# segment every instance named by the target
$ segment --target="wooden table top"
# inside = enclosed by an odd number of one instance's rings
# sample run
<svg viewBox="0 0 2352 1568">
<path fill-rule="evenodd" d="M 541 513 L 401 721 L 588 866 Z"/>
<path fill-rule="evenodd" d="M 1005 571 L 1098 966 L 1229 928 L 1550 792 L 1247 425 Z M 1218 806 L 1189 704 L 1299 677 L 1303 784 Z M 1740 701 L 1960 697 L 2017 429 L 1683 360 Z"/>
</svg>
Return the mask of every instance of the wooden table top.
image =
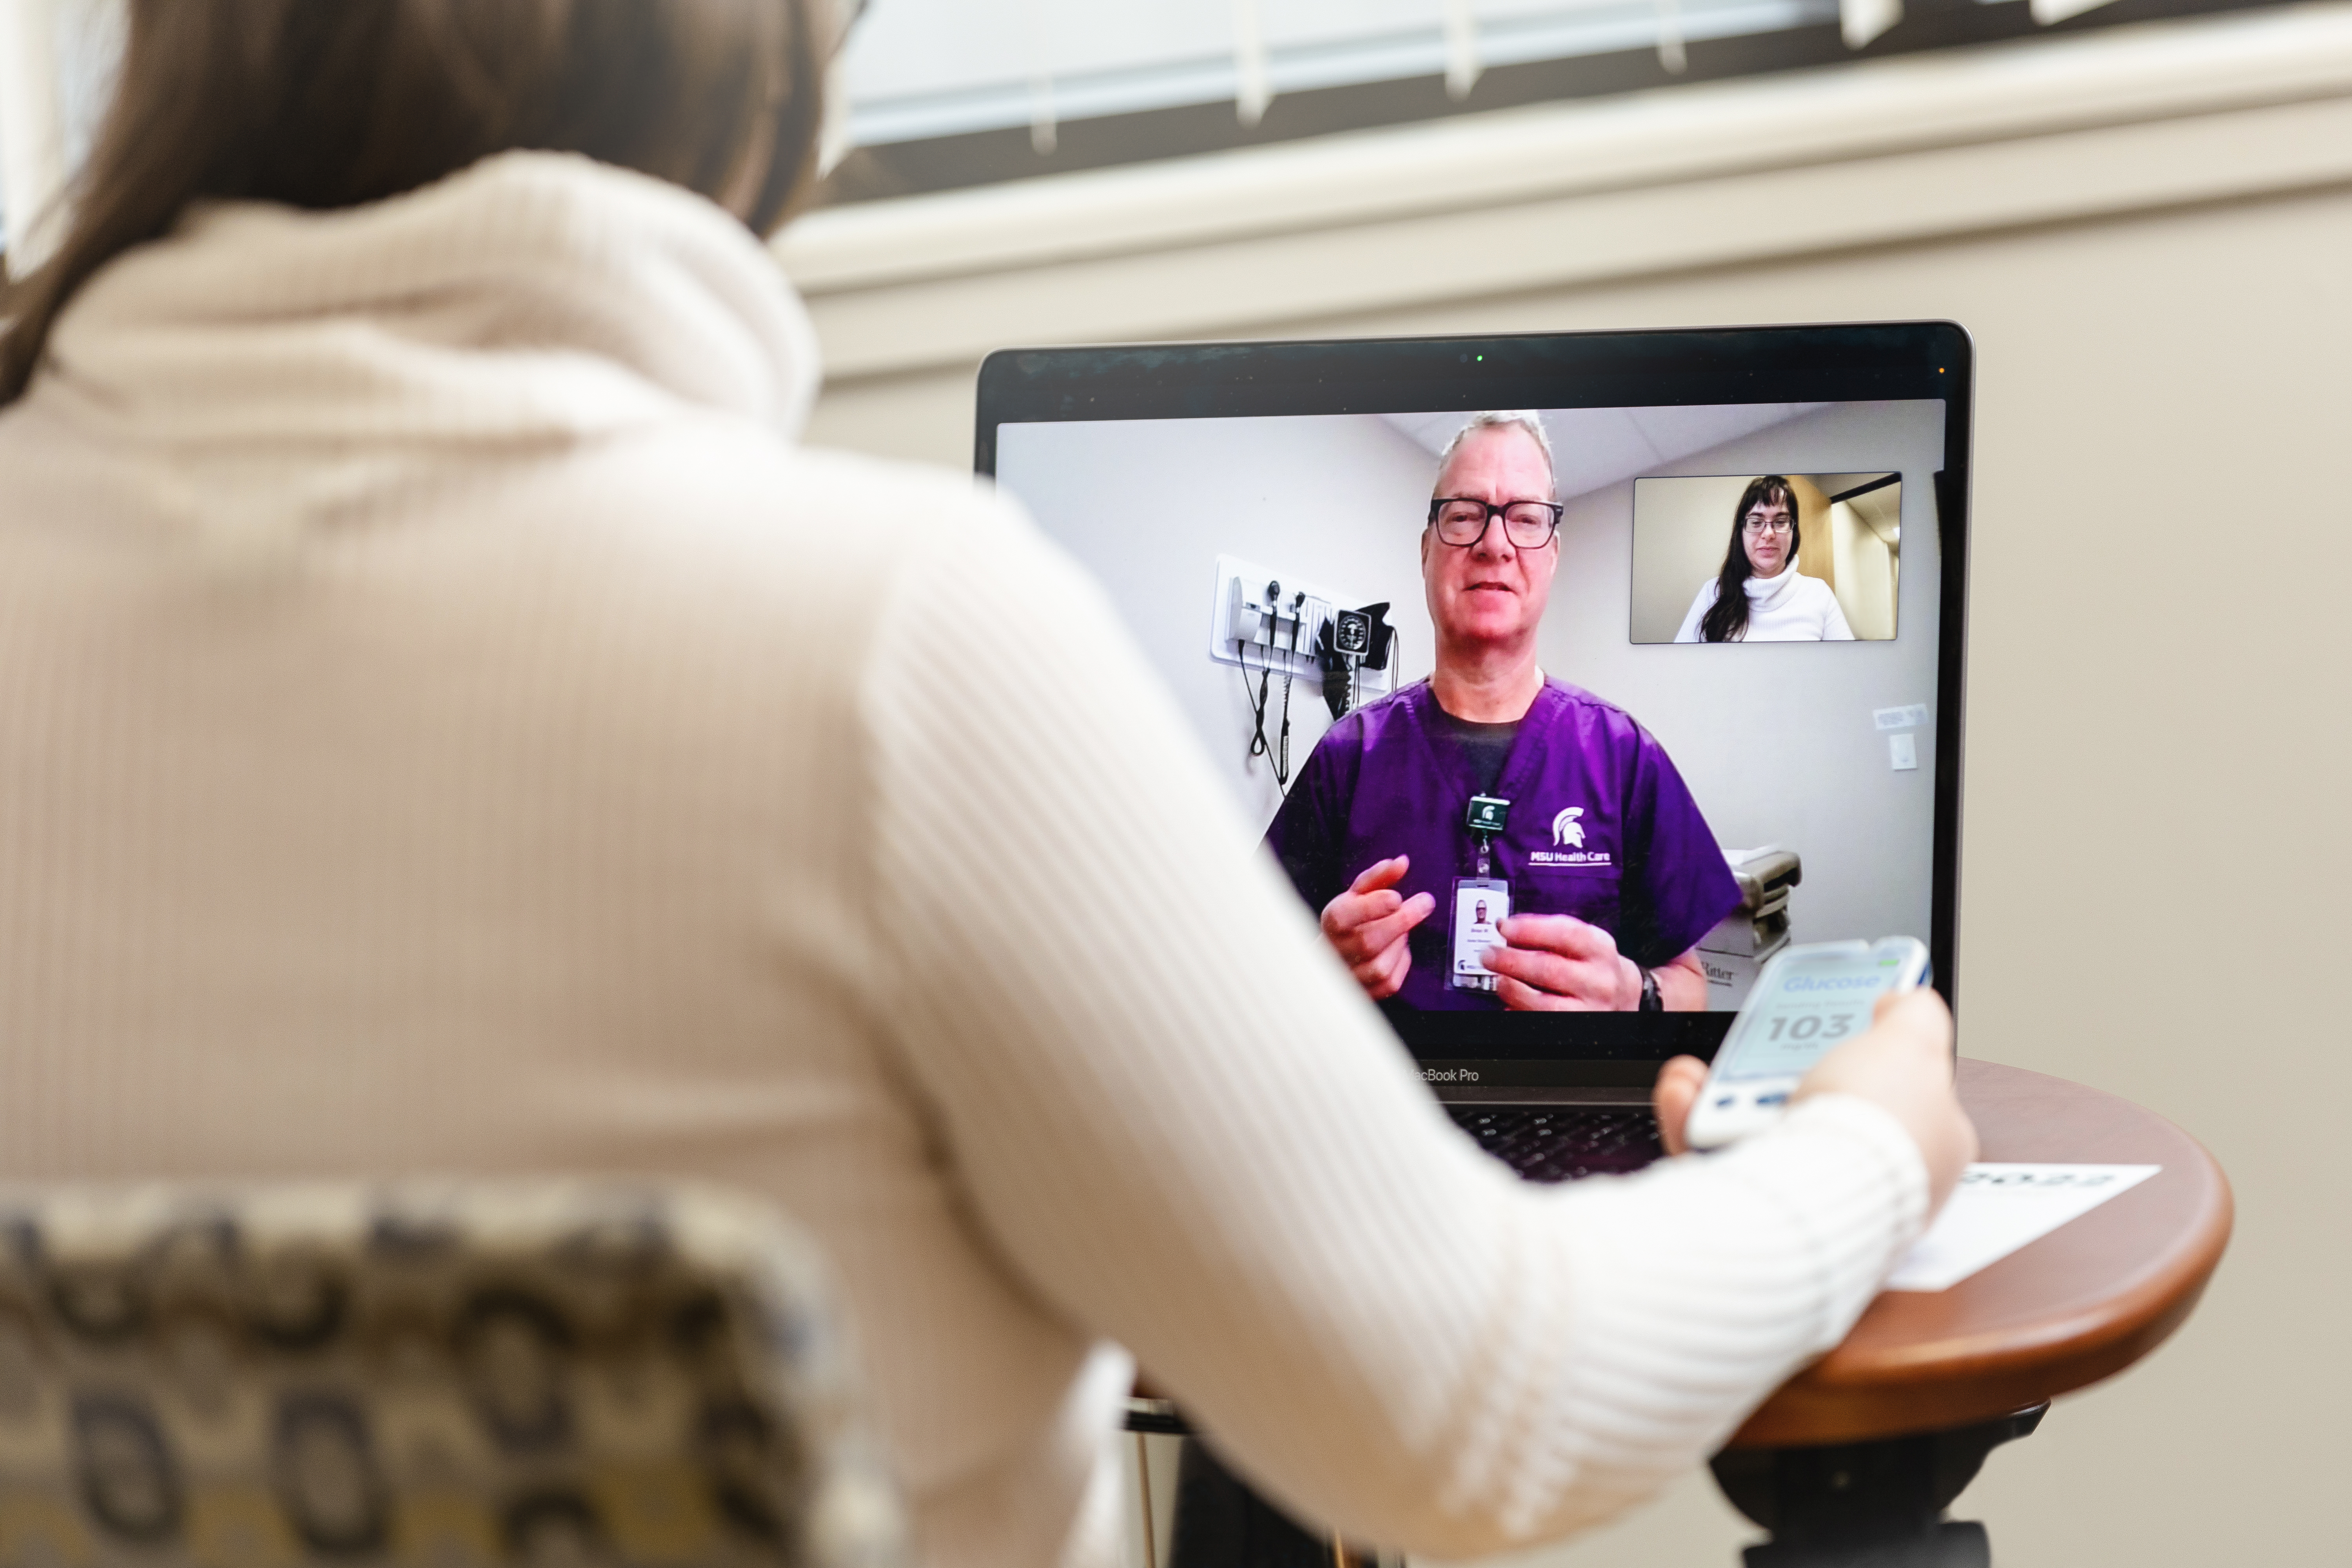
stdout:
<svg viewBox="0 0 2352 1568">
<path fill-rule="evenodd" d="M 2108 1093 L 2023 1069 L 1965 1059 L 1958 1064 L 1959 1094 L 1977 1125 L 1984 1161 L 2156 1163 L 2160 1173 L 1944 1292 L 1883 1294 L 1839 1348 L 1781 1387 L 1732 1438 L 1731 1447 L 1779 1447 L 1845 1442 L 1974 1425 L 2039 1403 L 2120 1372 L 2165 1340 L 2187 1318 L 2221 1257 L 2232 1226 L 2232 1196 L 2220 1167 L 2197 1142 L 2166 1120 Z"/>
</svg>

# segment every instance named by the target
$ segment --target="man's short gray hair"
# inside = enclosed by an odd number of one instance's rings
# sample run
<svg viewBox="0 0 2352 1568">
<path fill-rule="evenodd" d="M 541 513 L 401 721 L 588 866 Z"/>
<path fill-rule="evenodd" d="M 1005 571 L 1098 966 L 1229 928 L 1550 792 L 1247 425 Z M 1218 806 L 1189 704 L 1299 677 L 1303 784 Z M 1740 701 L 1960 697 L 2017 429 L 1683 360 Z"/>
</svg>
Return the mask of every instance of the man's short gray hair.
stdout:
<svg viewBox="0 0 2352 1568">
<path fill-rule="evenodd" d="M 1484 429 L 1507 426 L 1521 429 L 1534 440 L 1544 458 L 1548 471 L 1552 477 L 1552 491 L 1557 494 L 1557 472 L 1552 447 L 1538 414 L 1532 410 L 1489 410 L 1473 414 L 1441 452 L 1438 471 L 1441 477 L 1465 441 L 1475 433 Z"/>
</svg>

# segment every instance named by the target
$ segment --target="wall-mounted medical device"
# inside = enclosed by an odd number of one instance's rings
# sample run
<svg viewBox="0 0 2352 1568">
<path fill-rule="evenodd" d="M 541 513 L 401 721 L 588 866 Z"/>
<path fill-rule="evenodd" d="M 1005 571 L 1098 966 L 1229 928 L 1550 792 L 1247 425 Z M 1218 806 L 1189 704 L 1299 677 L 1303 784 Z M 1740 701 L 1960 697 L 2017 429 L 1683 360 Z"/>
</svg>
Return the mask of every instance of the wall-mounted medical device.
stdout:
<svg viewBox="0 0 2352 1568">
<path fill-rule="evenodd" d="M 1394 631 L 1385 621 L 1386 603 L 1360 606 L 1360 596 L 1272 566 L 1221 554 L 1217 558 L 1209 650 L 1212 659 L 1276 676 L 1312 680 L 1324 685 L 1328 702 L 1335 684 L 1351 692 L 1355 702 L 1392 689 Z"/>
<path fill-rule="evenodd" d="M 1336 610 L 1318 633 L 1317 653 L 1322 674 L 1325 702 L 1335 721 L 1360 703 L 1363 671 L 1385 672 L 1394 643 L 1394 630 L 1386 623 L 1387 601 L 1351 610 Z"/>
<path fill-rule="evenodd" d="M 1354 597 L 1254 562 L 1219 555 L 1213 595 L 1209 654 L 1213 660 L 1239 667 L 1251 722 L 1247 757 L 1265 759 L 1278 787 L 1287 789 L 1290 774 L 1290 696 L 1293 684 L 1301 679 L 1318 682 L 1334 721 L 1370 696 L 1394 689 L 1395 633 L 1386 623 L 1387 603 L 1354 606 Z M 1378 683 L 1368 691 L 1367 670 Z"/>
</svg>

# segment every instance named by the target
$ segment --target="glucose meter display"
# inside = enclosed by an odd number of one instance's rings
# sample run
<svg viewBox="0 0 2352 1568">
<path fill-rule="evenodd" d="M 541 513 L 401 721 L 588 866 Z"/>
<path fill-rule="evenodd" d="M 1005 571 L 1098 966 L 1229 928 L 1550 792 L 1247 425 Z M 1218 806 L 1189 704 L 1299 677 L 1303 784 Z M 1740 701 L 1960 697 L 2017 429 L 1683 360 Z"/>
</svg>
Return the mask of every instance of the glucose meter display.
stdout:
<svg viewBox="0 0 2352 1568">
<path fill-rule="evenodd" d="M 1903 971 L 1900 956 L 1873 953 L 1783 965 L 1762 994 L 1751 999 L 1738 1026 L 1730 1058 L 1717 1065 L 1717 1077 L 1727 1079 L 1798 1077 L 1838 1044 L 1864 1031 L 1870 1024 L 1872 1006 L 1878 995 L 1896 984 Z"/>
</svg>

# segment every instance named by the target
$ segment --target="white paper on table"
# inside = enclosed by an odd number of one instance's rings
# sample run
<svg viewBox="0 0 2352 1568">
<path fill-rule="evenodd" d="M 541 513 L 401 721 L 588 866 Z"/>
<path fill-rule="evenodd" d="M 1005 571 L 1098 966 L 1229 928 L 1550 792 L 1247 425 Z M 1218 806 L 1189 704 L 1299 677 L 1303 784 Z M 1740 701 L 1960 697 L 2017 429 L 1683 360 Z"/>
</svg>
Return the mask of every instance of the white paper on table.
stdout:
<svg viewBox="0 0 2352 1568">
<path fill-rule="evenodd" d="M 1928 1293 L 1948 1288 L 2158 1173 L 2159 1164 L 2134 1164 L 1975 1163 L 1968 1167 L 1944 1210 L 1894 1269 L 1886 1289 Z"/>
</svg>

